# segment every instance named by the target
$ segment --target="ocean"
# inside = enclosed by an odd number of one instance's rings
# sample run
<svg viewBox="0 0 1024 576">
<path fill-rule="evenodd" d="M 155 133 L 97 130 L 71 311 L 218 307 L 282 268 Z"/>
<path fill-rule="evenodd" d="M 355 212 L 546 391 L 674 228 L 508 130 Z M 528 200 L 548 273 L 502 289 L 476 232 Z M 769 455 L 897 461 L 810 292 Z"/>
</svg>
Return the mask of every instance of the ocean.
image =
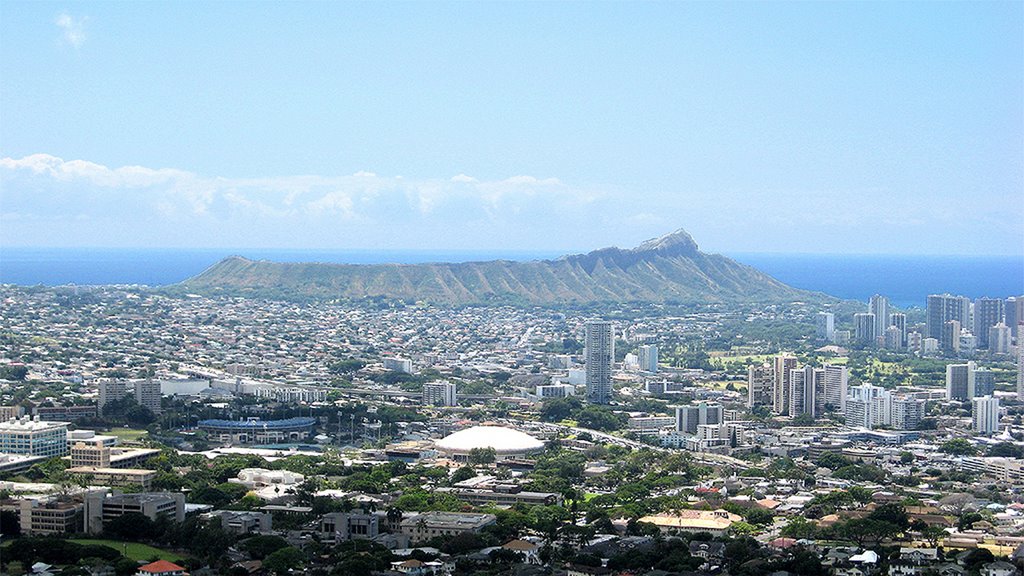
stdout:
<svg viewBox="0 0 1024 576">
<path fill-rule="evenodd" d="M 344 250 L 216 249 L 32 248 L 0 247 L 0 283 L 25 285 L 102 284 L 130 284 L 163 285 L 175 283 L 197 274 L 226 256 L 241 255 L 249 258 L 291 262 L 310 261 L 360 264 L 387 263 L 461 262 L 500 259 L 523 261 L 558 257 L 562 253 L 550 252 L 407 250 Z M 1004 297 L 1024 294 L 1024 256 L 962 256 L 783 254 L 736 253 L 727 255 L 795 287 L 822 292 L 841 298 L 866 301 L 873 294 L 884 294 L 898 307 L 924 306 L 927 294 L 947 292 L 972 297 Z"/>
</svg>

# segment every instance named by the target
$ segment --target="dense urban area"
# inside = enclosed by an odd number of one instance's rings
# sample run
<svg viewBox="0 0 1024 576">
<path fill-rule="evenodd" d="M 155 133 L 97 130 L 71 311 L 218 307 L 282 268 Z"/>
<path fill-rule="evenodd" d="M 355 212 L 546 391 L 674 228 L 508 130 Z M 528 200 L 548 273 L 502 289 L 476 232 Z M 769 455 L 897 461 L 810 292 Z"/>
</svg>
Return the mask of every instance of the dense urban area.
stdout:
<svg viewBox="0 0 1024 576">
<path fill-rule="evenodd" d="M 1021 347 L 1024 297 L 970 299 L 947 294 L 927 296 L 927 306 L 900 309 L 878 295 L 863 303 L 828 300 L 771 304 L 617 304 L 553 307 L 439 306 L 381 298 L 324 302 L 215 297 L 127 286 L 45 288 L 4 285 L 0 298 L 0 573 L 15 575 L 393 574 L 656 575 L 1014 576 L 1024 567 L 1024 388 Z"/>
</svg>

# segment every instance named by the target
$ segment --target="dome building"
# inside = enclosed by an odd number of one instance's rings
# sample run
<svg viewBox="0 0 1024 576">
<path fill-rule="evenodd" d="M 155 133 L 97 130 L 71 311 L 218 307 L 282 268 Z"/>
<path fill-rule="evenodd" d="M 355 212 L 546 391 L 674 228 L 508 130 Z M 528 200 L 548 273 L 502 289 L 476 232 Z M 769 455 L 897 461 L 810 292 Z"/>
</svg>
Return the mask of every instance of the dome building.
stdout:
<svg viewBox="0 0 1024 576">
<path fill-rule="evenodd" d="M 497 426 L 474 426 L 451 434 L 442 439 L 437 441 L 435 445 L 438 451 L 456 460 L 466 460 L 473 449 L 494 449 L 497 459 L 515 458 L 544 450 L 544 443 L 530 435 L 512 428 Z"/>
</svg>

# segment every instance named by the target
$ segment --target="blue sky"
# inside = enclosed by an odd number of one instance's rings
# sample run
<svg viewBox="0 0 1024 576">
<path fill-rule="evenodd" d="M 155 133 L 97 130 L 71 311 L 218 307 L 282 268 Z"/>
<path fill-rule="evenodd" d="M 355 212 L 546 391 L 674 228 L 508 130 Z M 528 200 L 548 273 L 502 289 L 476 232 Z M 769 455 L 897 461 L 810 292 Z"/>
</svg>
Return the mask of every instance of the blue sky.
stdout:
<svg viewBox="0 0 1024 576">
<path fill-rule="evenodd" d="M 630 244 L 683 227 L 709 252 L 1024 254 L 1024 2 L 588 3 L 305 3 L 227 2 L 52 3 L 8 1 L 0 3 L 0 242 L 9 246 L 126 246 L 575 250 Z"/>
</svg>

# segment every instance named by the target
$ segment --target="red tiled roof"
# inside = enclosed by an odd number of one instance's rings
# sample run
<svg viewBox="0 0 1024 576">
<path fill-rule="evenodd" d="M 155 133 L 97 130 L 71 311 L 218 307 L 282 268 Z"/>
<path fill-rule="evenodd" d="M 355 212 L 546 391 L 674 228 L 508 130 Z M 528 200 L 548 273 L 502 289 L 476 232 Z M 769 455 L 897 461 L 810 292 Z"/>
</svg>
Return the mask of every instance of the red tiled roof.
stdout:
<svg viewBox="0 0 1024 576">
<path fill-rule="evenodd" d="M 165 560 L 159 560 L 143 566 L 138 569 L 141 572 L 152 574 L 159 574 L 184 571 L 184 567 L 175 564 Z"/>
</svg>

